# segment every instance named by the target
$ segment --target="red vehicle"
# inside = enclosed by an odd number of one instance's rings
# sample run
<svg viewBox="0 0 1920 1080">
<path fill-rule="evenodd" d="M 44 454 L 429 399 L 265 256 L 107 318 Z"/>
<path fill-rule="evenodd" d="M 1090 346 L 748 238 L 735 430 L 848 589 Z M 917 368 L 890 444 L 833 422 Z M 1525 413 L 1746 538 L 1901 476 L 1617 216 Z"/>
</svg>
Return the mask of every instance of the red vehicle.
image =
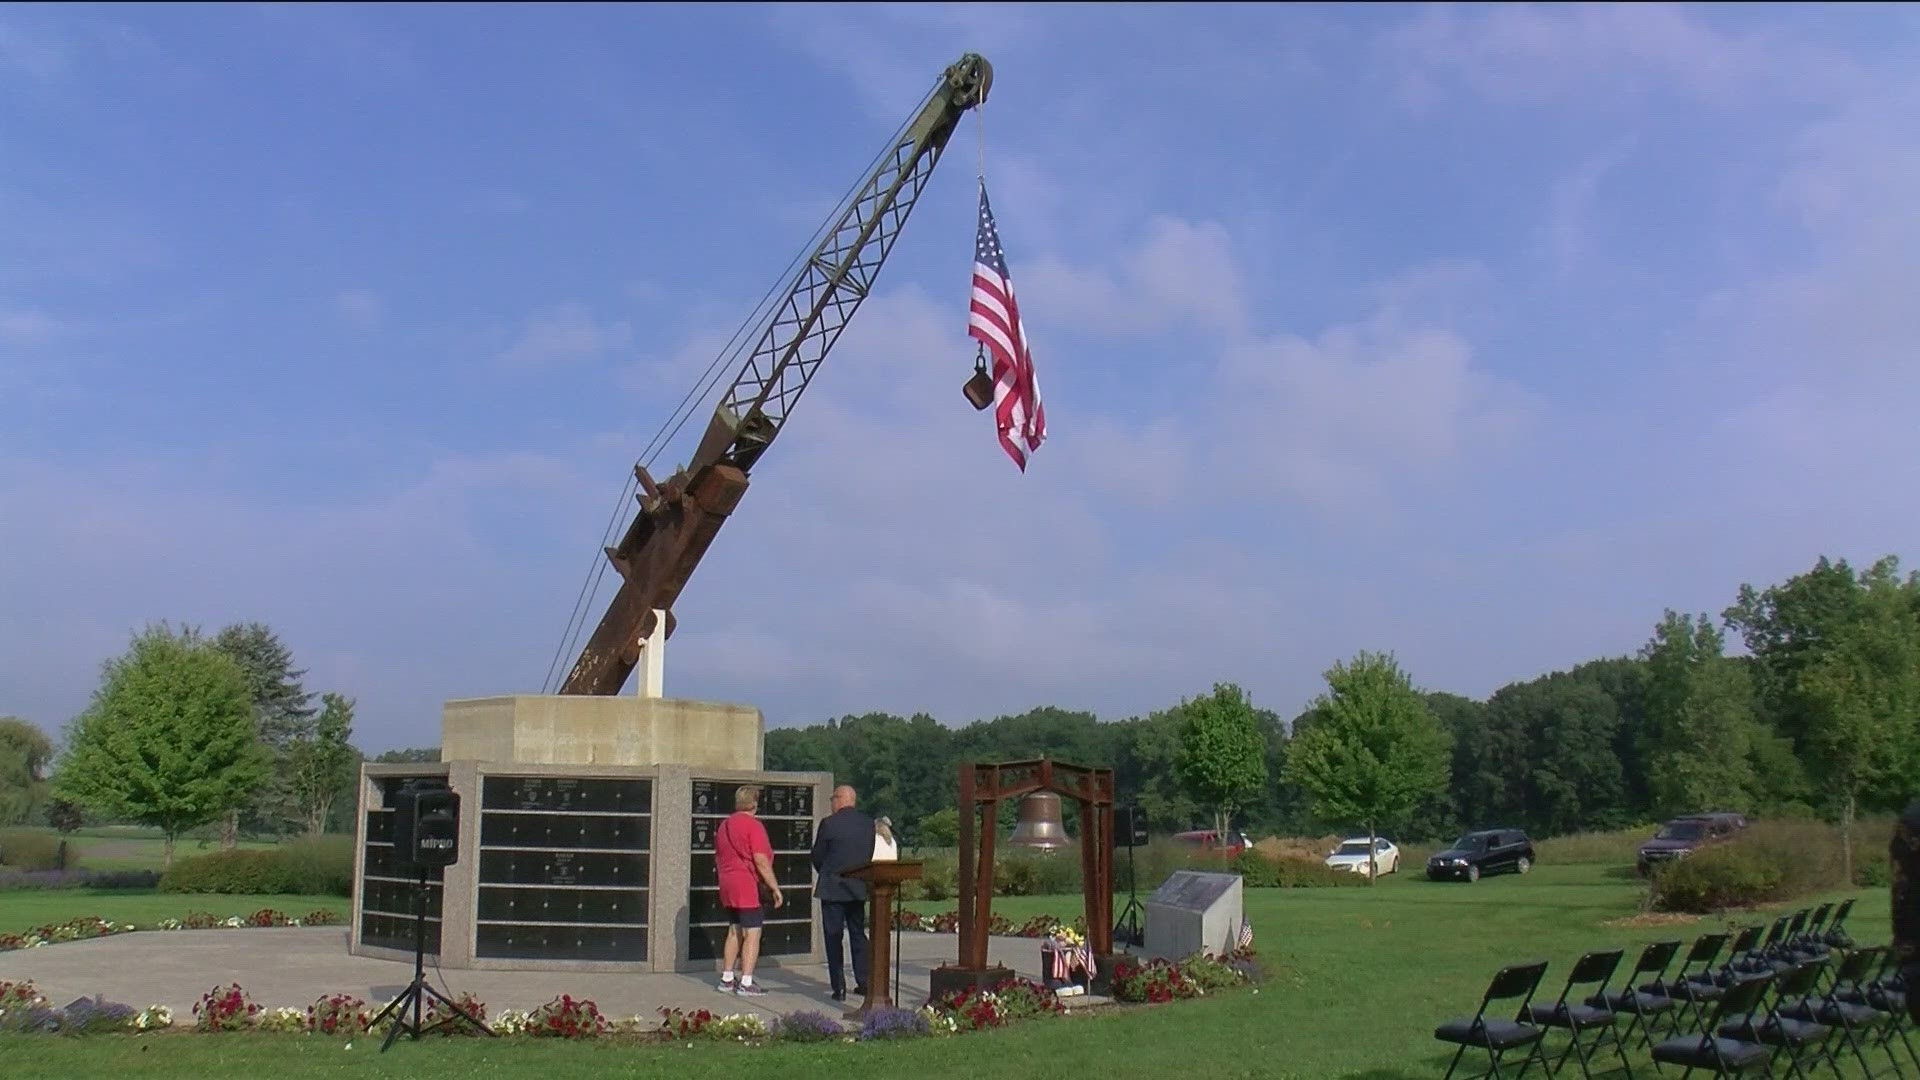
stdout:
<svg viewBox="0 0 1920 1080">
<path fill-rule="evenodd" d="M 1219 842 L 1216 831 L 1210 830 L 1195 830 L 1174 834 L 1172 838 L 1176 843 L 1222 853 L 1229 857 L 1236 856 L 1254 845 L 1243 831 L 1231 830 L 1224 845 Z"/>
</svg>

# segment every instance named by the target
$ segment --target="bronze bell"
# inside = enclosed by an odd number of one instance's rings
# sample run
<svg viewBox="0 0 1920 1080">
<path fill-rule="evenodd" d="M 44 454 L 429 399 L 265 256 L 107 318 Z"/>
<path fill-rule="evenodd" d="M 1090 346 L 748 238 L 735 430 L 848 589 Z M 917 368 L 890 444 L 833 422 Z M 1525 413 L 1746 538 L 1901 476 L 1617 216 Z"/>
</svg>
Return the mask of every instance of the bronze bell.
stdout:
<svg viewBox="0 0 1920 1080">
<path fill-rule="evenodd" d="M 1018 808 L 1018 819 L 1009 841 L 1013 845 L 1044 849 L 1055 849 L 1067 846 L 1070 842 L 1063 823 L 1061 798 L 1056 792 L 1036 791 L 1023 797 Z"/>
</svg>

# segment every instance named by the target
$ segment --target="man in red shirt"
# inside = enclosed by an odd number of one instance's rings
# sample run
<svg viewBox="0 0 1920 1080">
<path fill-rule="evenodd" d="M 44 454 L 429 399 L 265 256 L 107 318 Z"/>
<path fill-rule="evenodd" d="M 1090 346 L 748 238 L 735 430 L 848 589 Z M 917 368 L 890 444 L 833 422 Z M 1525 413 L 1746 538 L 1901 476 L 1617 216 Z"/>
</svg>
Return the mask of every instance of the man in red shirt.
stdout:
<svg viewBox="0 0 1920 1080">
<path fill-rule="evenodd" d="M 764 916 L 760 891 L 762 882 L 770 892 L 774 909 L 785 903 L 773 870 L 771 841 L 763 824 L 756 817 L 759 789 L 752 785 L 742 785 L 735 793 L 735 812 L 722 822 L 715 834 L 715 855 L 718 871 L 720 898 L 729 915 L 729 929 L 723 948 L 723 969 L 719 990 L 751 996 L 765 995 L 765 989 L 754 983 L 753 972 L 759 950 Z M 741 961 L 741 974 L 736 988 L 734 975 L 736 957 Z"/>
</svg>

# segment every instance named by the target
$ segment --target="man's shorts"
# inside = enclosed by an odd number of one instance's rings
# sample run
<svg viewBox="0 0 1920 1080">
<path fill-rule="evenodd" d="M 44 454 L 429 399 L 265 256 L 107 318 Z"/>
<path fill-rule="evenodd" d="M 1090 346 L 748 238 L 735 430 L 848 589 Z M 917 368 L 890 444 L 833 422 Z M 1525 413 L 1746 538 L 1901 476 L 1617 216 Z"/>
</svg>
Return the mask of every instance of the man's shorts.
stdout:
<svg viewBox="0 0 1920 1080">
<path fill-rule="evenodd" d="M 747 908 L 727 908 L 729 923 L 744 930 L 762 928 L 764 917 L 763 908 L 758 905 Z"/>
</svg>

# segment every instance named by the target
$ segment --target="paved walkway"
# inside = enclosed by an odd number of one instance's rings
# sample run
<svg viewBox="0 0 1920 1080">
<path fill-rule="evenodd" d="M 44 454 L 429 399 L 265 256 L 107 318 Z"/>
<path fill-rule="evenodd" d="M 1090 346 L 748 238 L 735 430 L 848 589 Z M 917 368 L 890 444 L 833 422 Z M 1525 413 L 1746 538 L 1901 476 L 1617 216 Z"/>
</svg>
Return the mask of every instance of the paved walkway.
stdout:
<svg viewBox="0 0 1920 1080">
<path fill-rule="evenodd" d="M 140 932 L 0 953 L 0 980 L 30 979 L 56 1005 L 93 995 L 139 1007 L 163 1003 L 174 1011 L 176 1022 L 191 1022 L 191 1007 L 210 989 L 236 982 L 262 1007 L 305 1007 L 321 996 L 346 991 L 378 1005 L 395 997 L 411 979 L 411 963 L 349 955 L 344 927 Z M 531 1010 L 564 993 L 592 1000 L 609 1018 L 654 1017 L 662 1006 L 730 1012 L 756 1011 L 769 1016 L 806 1008 L 834 1015 L 842 1006 L 830 1000 L 825 964 L 764 969 L 755 976 L 771 993 L 755 999 L 719 994 L 712 974 L 482 971 L 448 969 L 436 972 L 429 956 L 428 983 L 451 996 L 473 992 L 494 1015 L 504 1008 Z M 957 957 L 956 935 L 908 932 L 901 935 L 899 1004 L 916 1008 L 927 999 L 931 969 Z M 991 938 L 989 958 L 1029 978 L 1039 978 L 1039 942 L 1030 939 Z"/>
</svg>

